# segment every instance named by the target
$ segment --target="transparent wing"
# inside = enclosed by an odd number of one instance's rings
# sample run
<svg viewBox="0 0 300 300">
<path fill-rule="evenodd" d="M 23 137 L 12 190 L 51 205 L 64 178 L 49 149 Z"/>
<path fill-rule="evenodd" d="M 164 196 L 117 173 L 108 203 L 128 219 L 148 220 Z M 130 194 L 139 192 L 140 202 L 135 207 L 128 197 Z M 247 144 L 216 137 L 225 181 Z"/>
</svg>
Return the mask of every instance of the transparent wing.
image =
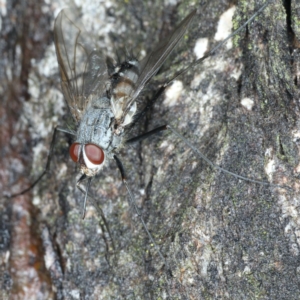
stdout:
<svg viewBox="0 0 300 300">
<path fill-rule="evenodd" d="M 69 107 L 73 117 L 77 122 L 80 121 L 81 117 L 89 102 L 94 96 L 102 96 L 105 92 L 105 86 L 108 79 L 108 75 L 106 63 L 101 57 L 99 52 L 93 47 L 88 46 L 83 40 L 81 29 L 76 26 L 67 15 L 65 10 L 62 10 L 56 18 L 54 28 L 54 37 L 57 59 L 59 65 L 62 89 L 65 99 Z M 67 11 L 69 16 L 70 11 Z"/>
<path fill-rule="evenodd" d="M 193 18 L 197 10 L 193 10 L 178 26 L 169 36 L 155 47 L 155 49 L 140 62 L 140 73 L 139 78 L 136 84 L 129 101 L 128 102 L 124 111 L 126 113 L 139 94 L 150 79 L 155 75 L 167 58 L 172 51 L 176 46 L 184 34 L 186 30 Z"/>
</svg>

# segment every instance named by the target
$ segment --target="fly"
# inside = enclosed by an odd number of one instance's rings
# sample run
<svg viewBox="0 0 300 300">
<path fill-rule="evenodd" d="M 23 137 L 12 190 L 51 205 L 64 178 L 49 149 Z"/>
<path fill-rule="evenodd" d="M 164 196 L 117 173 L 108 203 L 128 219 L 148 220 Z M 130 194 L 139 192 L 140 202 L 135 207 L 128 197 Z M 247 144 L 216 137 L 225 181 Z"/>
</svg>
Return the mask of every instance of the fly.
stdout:
<svg viewBox="0 0 300 300">
<path fill-rule="evenodd" d="M 73 118 L 77 125 L 74 142 L 71 146 L 69 152 L 73 161 L 79 163 L 82 175 L 76 184 L 79 185 L 83 180 L 87 179 L 83 215 L 84 217 L 88 188 L 93 177 L 100 172 L 107 159 L 115 159 L 120 170 L 124 170 L 121 163 L 116 154 L 126 141 L 126 127 L 132 123 L 137 110 L 136 100 L 142 90 L 149 80 L 155 75 L 170 53 L 178 43 L 195 15 L 196 9 L 186 17 L 168 38 L 140 62 L 133 57 L 117 67 L 113 75 L 109 76 L 106 64 L 98 51 L 94 49 L 90 49 L 80 42 L 80 31 L 62 10 L 56 19 L 54 29 L 54 40 L 61 78 L 62 90 Z M 78 64 L 76 53 L 82 50 L 86 53 L 86 58 Z M 123 180 L 126 184 L 124 171 L 121 171 Z M 75 34 L 73 38 L 67 34 L 71 33 Z"/>
</svg>

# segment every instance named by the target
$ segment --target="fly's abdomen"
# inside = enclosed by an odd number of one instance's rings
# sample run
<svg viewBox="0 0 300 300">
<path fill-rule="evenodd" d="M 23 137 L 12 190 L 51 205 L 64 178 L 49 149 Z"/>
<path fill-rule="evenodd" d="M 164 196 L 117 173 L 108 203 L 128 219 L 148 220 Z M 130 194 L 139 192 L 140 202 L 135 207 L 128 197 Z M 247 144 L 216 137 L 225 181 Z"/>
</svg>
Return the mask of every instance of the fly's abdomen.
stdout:
<svg viewBox="0 0 300 300">
<path fill-rule="evenodd" d="M 127 108 L 128 104 L 131 100 L 131 96 L 134 90 L 139 77 L 140 70 L 140 66 L 138 61 L 134 59 L 122 63 L 113 76 L 112 81 L 111 95 L 112 97 L 111 99 L 112 107 L 116 120 L 119 120 L 124 114 L 125 109 Z M 128 124 L 132 121 L 132 118 L 136 111 L 136 102 L 134 102 L 121 122 L 123 127 Z"/>
</svg>

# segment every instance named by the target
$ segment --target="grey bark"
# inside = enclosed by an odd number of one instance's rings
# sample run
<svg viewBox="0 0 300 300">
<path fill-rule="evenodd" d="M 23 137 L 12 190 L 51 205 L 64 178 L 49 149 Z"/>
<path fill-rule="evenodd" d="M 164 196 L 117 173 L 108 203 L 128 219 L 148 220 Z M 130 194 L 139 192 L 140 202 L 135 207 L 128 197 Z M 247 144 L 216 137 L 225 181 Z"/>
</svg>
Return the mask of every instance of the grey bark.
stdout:
<svg viewBox="0 0 300 300">
<path fill-rule="evenodd" d="M 111 234 L 111 238 L 90 201 L 85 220 L 81 219 L 83 195 L 76 189 L 76 169 L 68 157 L 67 149 L 71 139 L 63 134 L 58 138 L 49 172 L 29 195 L 39 212 L 30 213 L 31 218 L 37 222 L 40 236 L 39 247 L 54 259 L 49 263 L 45 263 L 50 281 L 44 280 L 48 293 L 51 288 L 59 299 L 299 299 L 299 165 L 299 73 L 300 7 L 296 2 L 274 0 L 251 24 L 233 39 L 233 47 L 229 50 L 224 47 L 213 56 L 179 79 L 183 84 L 184 90 L 174 106 L 167 105 L 162 96 L 131 132 L 132 136 L 166 123 L 175 127 L 213 162 L 232 172 L 251 178 L 291 187 L 291 191 L 268 185 L 261 185 L 241 180 L 212 169 L 183 143 L 170 133 L 163 133 L 130 147 L 124 147 L 120 154 L 128 175 L 128 180 L 148 227 L 170 267 L 168 272 L 149 240 L 133 210 L 128 207 L 126 190 L 123 186 L 116 165 L 112 161 L 94 182 L 92 192 L 104 212 Z M 193 49 L 196 39 L 208 37 L 210 49 L 215 44 L 214 37 L 221 14 L 234 4 L 229 1 L 211 1 L 205 6 L 187 1 L 172 3 L 133 1 L 113 4 L 112 8 L 103 9 L 103 15 L 94 17 L 92 8 L 83 14 L 95 22 L 111 24 L 109 34 L 86 29 L 104 50 L 104 55 L 113 53 L 123 47 L 134 48 L 134 53 L 147 52 L 195 7 L 199 10 L 184 39 L 140 98 L 144 102 L 153 95 L 159 84 L 170 78 L 181 68 L 194 60 Z M 26 102 L 21 92 L 9 93 L 8 84 L 2 86 L 4 107 L 16 100 L 23 115 L 13 118 L 7 140 L 2 140 L 5 162 L 2 167 L 2 189 L 6 194 L 22 187 L 16 185 L 18 178 L 29 177 L 36 178 L 44 167 L 51 138 L 51 129 L 55 124 L 68 125 L 67 110 L 62 113 L 59 107 L 62 100 L 59 84 L 58 70 L 46 75 L 38 64 L 29 66 L 31 74 L 26 79 L 33 87 Z M 12 234 L 15 223 L 11 199 L 3 198 L 1 241 L 3 299 L 13 292 L 12 261 L 5 260 L 7 254 L 13 255 L 15 244 Z M 261 1 L 239 1 L 234 17 L 234 27 L 238 28 L 265 2 Z M 32 161 L 32 146 L 44 145 L 43 152 Z M 7 54 L 3 67 L 12 69 L 15 64 Z M 241 103 L 246 98 L 254 102 L 252 110 L 245 108 Z M 45 58 L 54 54 L 45 47 L 41 52 Z M 2 45 L 9 42 L 2 26 Z M 53 14 L 49 11 L 41 18 L 53 20 Z M 39 32 L 52 30 L 49 24 L 41 27 Z M 11 163 L 17 158 L 22 167 L 18 168 Z M 19 86 L 24 87 L 16 69 Z M 16 7 L 12 7 L 10 13 L 16 11 Z M 50 42 L 45 37 L 45 45 Z M 47 128 L 47 135 L 42 129 Z"/>
</svg>

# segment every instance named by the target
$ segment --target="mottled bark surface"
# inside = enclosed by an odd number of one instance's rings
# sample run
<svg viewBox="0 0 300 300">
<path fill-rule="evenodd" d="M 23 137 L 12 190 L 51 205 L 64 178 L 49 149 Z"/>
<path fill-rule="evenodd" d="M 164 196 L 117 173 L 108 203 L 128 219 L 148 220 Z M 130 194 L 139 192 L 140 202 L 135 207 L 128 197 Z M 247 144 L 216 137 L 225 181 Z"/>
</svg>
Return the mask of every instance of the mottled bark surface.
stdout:
<svg viewBox="0 0 300 300">
<path fill-rule="evenodd" d="M 2 10 L 0 79 L 1 83 L 1 192 L 1 291 L 3 299 L 24 299 L 24 290 L 33 291 L 28 299 L 74 299 L 299 299 L 300 264 L 299 241 L 299 137 L 300 6 L 295 2 L 274 0 L 256 19 L 234 38 L 232 48 L 223 47 L 214 55 L 180 78 L 184 88 L 176 102 L 168 101 L 162 96 L 131 132 L 131 137 L 167 123 L 175 127 L 213 162 L 232 172 L 254 179 L 292 187 L 291 191 L 273 186 L 251 183 L 212 169 L 171 133 L 165 132 L 136 144 L 122 149 L 119 155 L 127 171 L 129 184 L 148 227 L 170 267 L 168 272 L 127 201 L 127 193 L 114 162 L 109 163 L 93 183 L 92 193 L 104 212 L 111 234 L 111 238 L 99 216 L 89 200 L 85 221 L 81 219 L 83 195 L 75 188 L 78 171 L 68 157 L 68 148 L 73 139 L 64 134 L 58 136 L 49 172 L 32 191 L 20 198 L 4 197 L 27 187 L 44 169 L 54 126 L 69 127 L 69 118 L 60 89 L 58 71 L 53 44 L 51 40 L 54 16 L 65 4 L 56 3 L 51 6 L 27 2 L 7 4 L 7 14 Z M 103 55 L 118 53 L 123 58 L 122 48 L 132 49 L 136 57 L 148 51 L 183 19 L 193 7 L 198 8 L 197 15 L 181 43 L 140 97 L 140 103 L 145 103 L 154 93 L 158 86 L 195 59 L 193 49 L 198 38 L 208 38 L 209 49 L 218 43 L 214 39 L 220 16 L 235 4 L 234 27 L 238 29 L 265 1 L 211 1 L 205 6 L 187 1 L 160 1 L 148 2 L 134 1 L 82 4 L 83 20 L 87 32 L 103 51 Z"/>
</svg>

